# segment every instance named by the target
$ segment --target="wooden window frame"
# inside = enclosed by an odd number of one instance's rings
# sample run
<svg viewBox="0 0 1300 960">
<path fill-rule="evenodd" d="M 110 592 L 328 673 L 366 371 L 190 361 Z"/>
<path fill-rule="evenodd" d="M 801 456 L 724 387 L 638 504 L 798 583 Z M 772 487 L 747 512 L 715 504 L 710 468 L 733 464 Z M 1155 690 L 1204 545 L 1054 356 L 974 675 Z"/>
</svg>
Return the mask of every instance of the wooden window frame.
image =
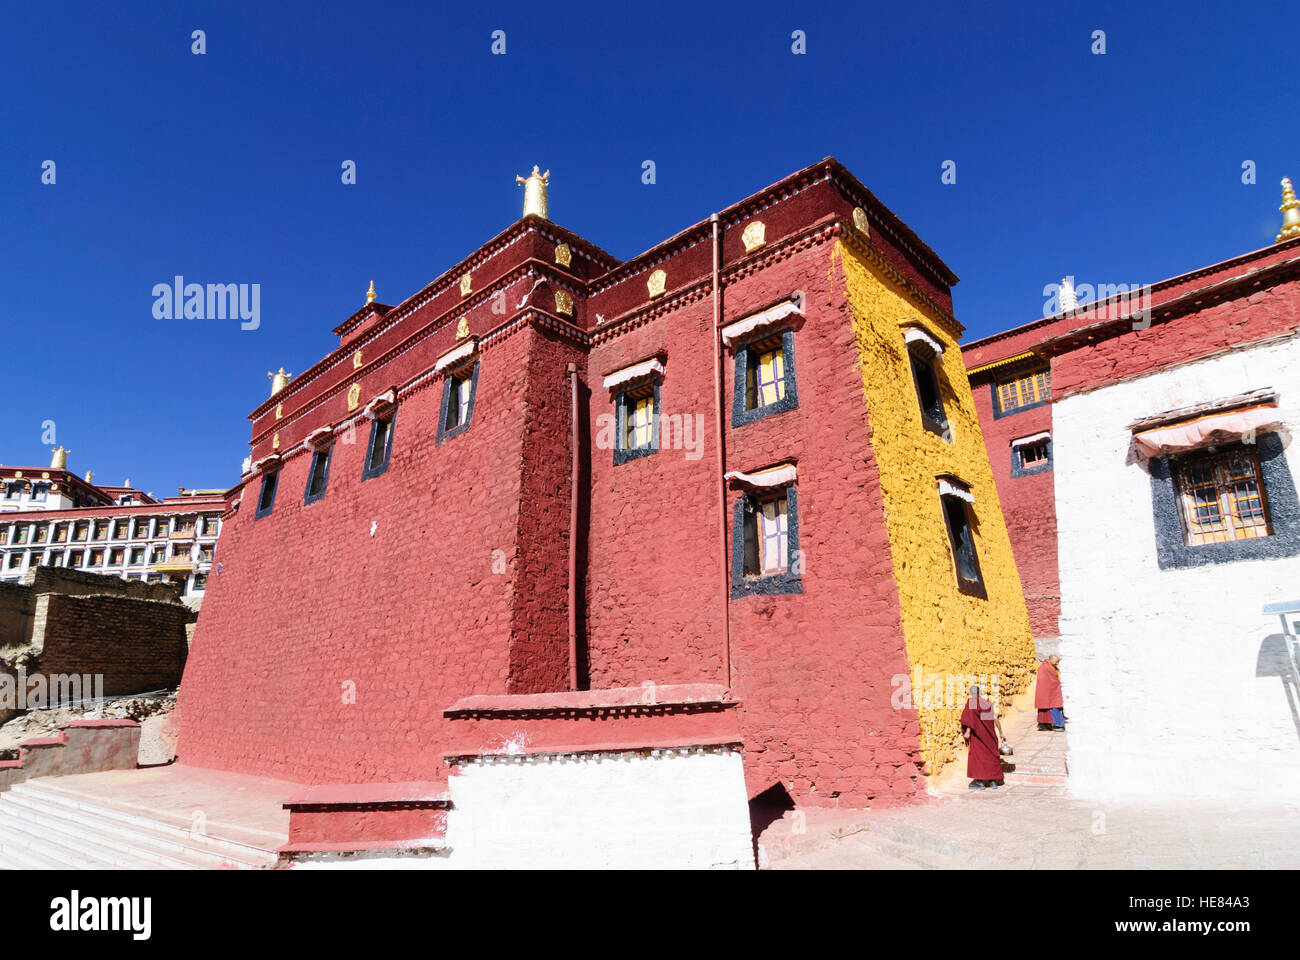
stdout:
<svg viewBox="0 0 1300 960">
<path fill-rule="evenodd" d="M 325 447 L 314 449 L 304 492 L 303 503 L 305 505 L 318 501 L 325 496 L 328 486 L 329 471 L 332 459 L 333 443 Z M 320 489 L 314 493 L 312 489 L 313 483 L 316 477 L 318 467 L 321 468 L 322 476 Z M 205 536 L 207 532 L 207 524 L 212 521 L 208 518 L 203 518 Z"/>
<path fill-rule="evenodd" d="M 1241 444 L 1225 450 L 1214 447 L 1189 452 L 1170 459 L 1185 545 L 1191 547 L 1272 537 L 1273 531 L 1268 497 L 1257 447 Z M 1199 523 L 1194 516 L 1200 505 L 1194 499 L 1195 490 L 1213 488 L 1216 512 L 1219 522 L 1216 529 L 1200 529 L 1211 525 Z M 1228 461 L 1244 460 L 1249 468 L 1249 479 L 1256 489 L 1253 497 L 1240 497 L 1235 489 L 1248 475 L 1233 477 L 1228 474 Z M 1238 507 L 1245 498 L 1259 500 L 1259 519 L 1256 523 L 1242 519 Z M 1194 465 L 1207 464 L 1213 477 L 1209 482 L 1194 482 L 1188 474 Z"/>
<path fill-rule="evenodd" d="M 1051 370 L 1049 365 L 1023 370 L 1006 380 L 1000 380 L 994 377 L 989 381 L 993 414 L 995 419 L 1012 415 L 1047 404 L 1051 399 Z M 1004 408 L 1004 403 L 1009 395 L 1014 395 L 1016 405 Z M 1023 385 L 1027 381 L 1032 389 L 1027 391 Z M 1027 397 L 1032 392 L 1032 397 Z"/>
</svg>

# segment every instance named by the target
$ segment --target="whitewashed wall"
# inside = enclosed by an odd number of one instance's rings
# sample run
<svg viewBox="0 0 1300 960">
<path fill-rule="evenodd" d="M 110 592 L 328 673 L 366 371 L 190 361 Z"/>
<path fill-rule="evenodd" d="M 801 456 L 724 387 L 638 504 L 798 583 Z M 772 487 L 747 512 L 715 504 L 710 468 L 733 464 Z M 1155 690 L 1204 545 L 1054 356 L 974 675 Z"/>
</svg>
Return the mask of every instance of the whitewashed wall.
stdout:
<svg viewBox="0 0 1300 960">
<path fill-rule="evenodd" d="M 447 835 L 452 868 L 753 869 L 754 859 L 741 755 L 732 749 L 697 749 L 487 758 L 463 763 L 449 782 L 452 802 Z"/>
<path fill-rule="evenodd" d="M 1300 730 L 1278 676 L 1257 677 L 1257 661 L 1264 638 L 1280 632 L 1279 619 L 1261 614 L 1264 603 L 1300 598 L 1300 558 L 1246 560 L 1180 569 L 1158 569 L 1150 478 L 1140 466 L 1126 463 L 1131 434 L 1126 425 L 1141 416 L 1270 386 L 1278 391 L 1283 421 L 1300 436 L 1300 337 L 1245 350 L 1058 401 L 1053 412 L 1054 471 L 1062 597 L 1061 635 L 1062 679 L 1069 724 L 1069 773 L 1072 793 L 1099 797 L 1137 793 L 1295 798 L 1300 795 Z M 1286 458 L 1294 478 L 1300 463 L 1300 447 L 1287 447 Z"/>
</svg>

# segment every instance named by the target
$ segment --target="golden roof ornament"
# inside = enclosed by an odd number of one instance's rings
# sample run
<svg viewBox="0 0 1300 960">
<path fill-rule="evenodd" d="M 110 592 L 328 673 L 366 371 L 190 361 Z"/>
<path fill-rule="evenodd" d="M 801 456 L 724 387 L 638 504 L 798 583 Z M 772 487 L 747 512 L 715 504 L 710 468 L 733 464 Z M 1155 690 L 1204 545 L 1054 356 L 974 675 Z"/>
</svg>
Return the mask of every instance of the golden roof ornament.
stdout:
<svg viewBox="0 0 1300 960">
<path fill-rule="evenodd" d="M 52 456 L 50 464 L 50 469 L 66 469 L 67 463 L 67 457 L 71 450 L 64 449 L 61 445 L 52 452 Z"/>
<path fill-rule="evenodd" d="M 88 484 L 93 483 L 93 472 L 88 470 L 85 476 L 85 480 Z"/>
<path fill-rule="evenodd" d="M 268 378 L 272 380 L 271 389 L 271 395 L 273 396 L 282 391 L 293 375 L 286 372 L 283 367 L 280 367 L 277 373 L 267 373 Z"/>
<path fill-rule="evenodd" d="M 376 293 L 373 279 L 370 282 L 369 288 L 366 294 L 366 303 L 369 304 L 374 302 L 376 298 Z"/>
<path fill-rule="evenodd" d="M 1300 236 L 1300 204 L 1290 179 L 1284 177 L 1281 182 L 1283 202 L 1279 209 L 1283 214 L 1283 223 L 1282 228 L 1275 239 L 1275 243 L 1280 243 Z"/>
<path fill-rule="evenodd" d="M 516 183 L 524 186 L 525 192 L 524 197 L 523 216 L 535 215 L 545 220 L 549 220 L 548 209 L 547 188 L 549 181 L 549 170 L 540 174 L 538 165 L 534 165 L 531 173 L 527 178 L 516 175 Z"/>
</svg>

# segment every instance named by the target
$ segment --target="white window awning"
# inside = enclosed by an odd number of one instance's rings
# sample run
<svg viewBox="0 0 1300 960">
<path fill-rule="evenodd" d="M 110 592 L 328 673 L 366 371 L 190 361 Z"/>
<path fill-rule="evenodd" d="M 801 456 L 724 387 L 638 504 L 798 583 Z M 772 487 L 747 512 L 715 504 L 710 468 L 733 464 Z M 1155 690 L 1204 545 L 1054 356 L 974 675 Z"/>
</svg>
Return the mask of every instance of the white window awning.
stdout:
<svg viewBox="0 0 1300 960">
<path fill-rule="evenodd" d="M 652 358 L 621 369 L 606 376 L 603 381 L 604 388 L 609 389 L 654 377 L 663 377 L 665 372 L 663 364 L 656 358 Z"/>
<path fill-rule="evenodd" d="M 792 317 L 802 317 L 802 296 L 796 295 L 783 302 L 722 327 L 721 336 L 724 344 L 729 348 L 740 340 L 781 326 Z"/>
<path fill-rule="evenodd" d="M 434 366 L 434 374 L 450 369 L 458 369 L 472 360 L 476 353 L 478 344 L 476 338 L 469 337 L 456 346 L 439 357 Z"/>
<path fill-rule="evenodd" d="M 796 466 L 792 464 L 784 464 L 756 471 L 752 475 L 738 471 L 732 471 L 725 473 L 723 478 L 739 486 L 754 489 L 769 489 L 787 486 L 796 481 Z"/>
<path fill-rule="evenodd" d="M 274 466 L 280 462 L 282 458 L 280 453 L 274 453 L 253 463 L 251 469 L 253 473 L 263 472 L 266 468 Z"/>
<path fill-rule="evenodd" d="M 938 482 L 940 496 L 953 496 L 971 504 L 975 504 L 975 498 L 969 489 L 955 481 L 941 478 Z"/>
<path fill-rule="evenodd" d="M 1153 456 L 1195 448 L 1218 438 L 1233 440 L 1254 436 L 1259 430 L 1280 425 L 1280 412 L 1275 401 L 1201 416 L 1139 431 L 1134 434 L 1134 442 L 1146 455 Z"/>
<path fill-rule="evenodd" d="M 924 329 L 915 325 L 903 326 L 905 344 L 920 344 L 929 350 L 937 359 L 941 360 L 944 350 L 942 344 Z"/>
<path fill-rule="evenodd" d="M 395 389 L 389 389 L 380 394 L 367 403 L 363 411 L 364 416 L 373 419 L 397 403 L 397 398 Z"/>
<path fill-rule="evenodd" d="M 332 439 L 334 430 L 330 427 L 321 427 L 309 433 L 304 441 L 309 447 L 317 447 L 322 445 Z"/>
<path fill-rule="evenodd" d="M 1038 443 L 1045 440 L 1049 440 L 1051 436 L 1050 431 L 1044 431 L 1027 437 L 1011 440 L 1011 446 L 1014 447 Z"/>
</svg>

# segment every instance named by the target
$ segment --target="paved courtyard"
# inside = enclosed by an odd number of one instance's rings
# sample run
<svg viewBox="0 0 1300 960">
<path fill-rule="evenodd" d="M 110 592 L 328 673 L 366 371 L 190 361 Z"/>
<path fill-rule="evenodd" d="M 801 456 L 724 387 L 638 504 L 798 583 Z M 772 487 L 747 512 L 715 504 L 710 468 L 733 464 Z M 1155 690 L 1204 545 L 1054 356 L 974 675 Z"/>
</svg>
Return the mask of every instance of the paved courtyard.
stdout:
<svg viewBox="0 0 1300 960">
<path fill-rule="evenodd" d="M 1008 771 L 1006 785 L 995 790 L 967 790 L 962 758 L 934 785 L 935 795 L 928 802 L 905 808 L 875 811 L 807 811 L 802 818 L 791 813 L 764 832 L 761 842 L 767 864 L 774 869 L 954 869 L 971 867 L 1022 869 L 1145 869 L 1222 868 L 1271 869 L 1300 867 L 1300 804 L 1212 801 L 1153 801 L 1097 802 L 1069 796 L 1064 787 L 1066 734 L 1037 731 L 1032 711 L 1017 711 L 1004 725 L 1015 750 L 1015 771 Z"/>
</svg>

